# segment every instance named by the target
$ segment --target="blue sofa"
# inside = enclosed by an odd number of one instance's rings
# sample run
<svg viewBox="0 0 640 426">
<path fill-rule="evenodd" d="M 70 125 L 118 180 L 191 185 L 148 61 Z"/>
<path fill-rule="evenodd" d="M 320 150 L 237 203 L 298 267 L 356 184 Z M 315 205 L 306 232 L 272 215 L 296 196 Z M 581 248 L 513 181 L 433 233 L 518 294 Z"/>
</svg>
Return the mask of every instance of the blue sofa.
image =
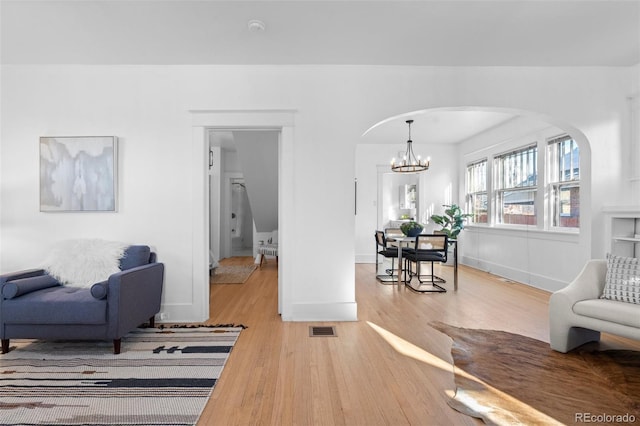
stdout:
<svg viewBox="0 0 640 426">
<path fill-rule="evenodd" d="M 121 348 L 121 337 L 147 321 L 154 327 L 154 315 L 160 311 L 164 274 L 164 264 L 156 262 L 156 256 L 147 245 L 134 245 L 127 247 L 120 261 L 120 271 L 109 276 L 108 280 L 94 284 L 89 287 L 72 287 L 63 285 L 43 269 L 33 269 L 0 275 L 0 334 L 2 354 L 10 350 L 10 339 L 15 338 L 87 340 L 113 340 L 114 353 L 119 355 Z"/>
</svg>

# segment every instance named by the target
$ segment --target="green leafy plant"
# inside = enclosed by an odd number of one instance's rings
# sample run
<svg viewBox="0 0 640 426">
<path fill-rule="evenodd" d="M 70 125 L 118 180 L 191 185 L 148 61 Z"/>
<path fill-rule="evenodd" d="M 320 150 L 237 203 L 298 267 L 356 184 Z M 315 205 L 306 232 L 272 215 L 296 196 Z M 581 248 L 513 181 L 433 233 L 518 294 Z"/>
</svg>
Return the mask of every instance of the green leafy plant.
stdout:
<svg viewBox="0 0 640 426">
<path fill-rule="evenodd" d="M 432 215 L 431 218 L 435 223 L 441 226 L 440 232 L 444 233 L 451 239 L 456 239 L 459 234 L 464 228 L 464 223 L 468 217 L 473 215 L 463 213 L 460 207 L 454 203 L 450 205 L 443 205 L 445 208 L 443 215 Z"/>
<path fill-rule="evenodd" d="M 424 229 L 423 225 L 420 224 L 414 221 L 412 221 L 401 224 L 400 228 L 404 235 L 411 236 L 411 237 L 416 235 L 420 233 Z"/>
</svg>

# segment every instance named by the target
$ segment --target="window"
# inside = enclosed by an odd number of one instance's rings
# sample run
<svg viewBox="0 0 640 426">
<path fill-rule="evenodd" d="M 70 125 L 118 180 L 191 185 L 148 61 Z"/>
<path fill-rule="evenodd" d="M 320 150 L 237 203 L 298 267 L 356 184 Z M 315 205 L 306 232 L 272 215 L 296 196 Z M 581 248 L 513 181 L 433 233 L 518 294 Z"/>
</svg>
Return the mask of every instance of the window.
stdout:
<svg viewBox="0 0 640 426">
<path fill-rule="evenodd" d="M 487 182 L 487 159 L 467 165 L 466 175 L 467 202 L 466 211 L 471 214 L 470 221 L 473 223 L 488 223 L 488 205 Z"/>
<path fill-rule="evenodd" d="M 570 136 L 562 136 L 549 141 L 548 146 L 549 195 L 552 226 L 564 228 L 579 228 L 580 222 L 580 172 L 579 149 L 577 144 Z"/>
<path fill-rule="evenodd" d="M 466 211 L 472 215 L 469 222 L 474 224 L 531 226 L 543 230 L 579 231 L 580 225 L 580 154 L 577 142 L 569 135 L 554 136 L 548 131 L 535 136 L 540 141 L 524 144 L 510 151 L 490 155 L 486 158 L 474 160 L 467 164 L 465 173 L 466 195 Z"/>
<path fill-rule="evenodd" d="M 535 200 L 537 189 L 537 145 L 531 145 L 526 147 L 495 157 L 496 203 L 497 221 L 504 224 L 537 225 Z"/>
</svg>

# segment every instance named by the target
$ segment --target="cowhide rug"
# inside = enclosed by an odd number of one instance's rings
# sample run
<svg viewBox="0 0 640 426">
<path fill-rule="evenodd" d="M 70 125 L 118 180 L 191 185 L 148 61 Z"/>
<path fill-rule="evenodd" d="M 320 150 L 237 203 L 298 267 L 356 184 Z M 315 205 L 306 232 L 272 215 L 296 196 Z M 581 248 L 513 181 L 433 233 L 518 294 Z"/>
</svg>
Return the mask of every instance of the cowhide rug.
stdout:
<svg viewBox="0 0 640 426">
<path fill-rule="evenodd" d="M 458 328 L 439 322 L 429 324 L 453 339 L 452 353 L 454 364 L 456 391 L 448 405 L 461 412 L 481 419 L 487 424 L 496 425 L 514 424 L 533 425 L 594 423 L 601 424 L 640 424 L 640 352 L 627 350 L 597 350 L 597 344 L 589 344 L 565 354 L 551 350 L 548 343 L 508 332 Z"/>
</svg>

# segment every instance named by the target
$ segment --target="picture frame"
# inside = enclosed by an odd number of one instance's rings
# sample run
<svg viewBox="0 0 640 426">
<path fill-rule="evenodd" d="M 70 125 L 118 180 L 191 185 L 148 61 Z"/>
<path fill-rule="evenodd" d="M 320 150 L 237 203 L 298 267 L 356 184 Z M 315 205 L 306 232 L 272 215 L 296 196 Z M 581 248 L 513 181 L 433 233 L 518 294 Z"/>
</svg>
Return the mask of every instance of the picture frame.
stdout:
<svg viewBox="0 0 640 426">
<path fill-rule="evenodd" d="M 117 136 L 48 136 L 40 138 L 39 144 L 40 154 L 40 212 L 117 212 Z"/>
</svg>

